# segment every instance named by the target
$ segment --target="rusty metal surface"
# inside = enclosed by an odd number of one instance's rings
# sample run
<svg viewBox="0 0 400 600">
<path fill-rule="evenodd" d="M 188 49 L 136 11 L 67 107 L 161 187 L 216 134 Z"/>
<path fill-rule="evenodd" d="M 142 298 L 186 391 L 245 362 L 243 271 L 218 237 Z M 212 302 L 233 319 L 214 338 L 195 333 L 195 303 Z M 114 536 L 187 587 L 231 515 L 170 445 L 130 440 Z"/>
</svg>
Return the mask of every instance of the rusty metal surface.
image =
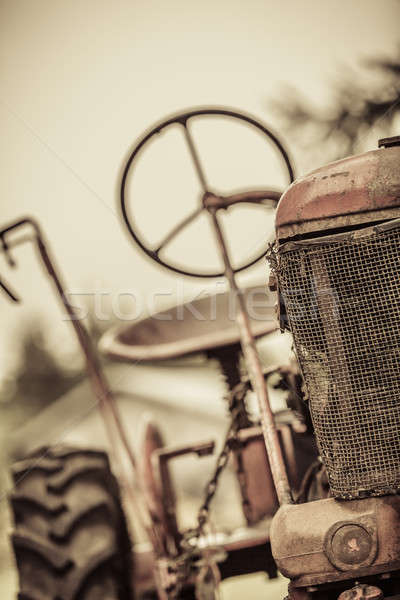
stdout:
<svg viewBox="0 0 400 600">
<path fill-rule="evenodd" d="M 246 516 L 249 525 L 256 524 L 263 518 L 267 516 L 272 517 L 279 507 L 279 505 L 274 486 L 270 467 L 261 428 L 257 427 L 242 430 L 238 432 L 237 441 L 241 447 L 242 466 L 246 485 L 247 497 L 249 504 Z M 234 461 L 238 460 L 234 453 Z"/>
<path fill-rule="evenodd" d="M 306 589 L 299 589 L 295 588 L 292 584 L 289 584 L 288 588 L 289 594 L 284 600 L 312 600 L 312 594 L 308 593 Z"/>
<path fill-rule="evenodd" d="M 172 539 L 176 539 L 171 552 L 167 550 L 157 561 L 157 585 L 168 585 L 171 598 L 176 597 L 185 582 L 189 581 L 196 571 L 196 565 L 211 559 L 210 551 L 219 561 L 213 567 L 216 573 L 221 566 L 220 577 L 252 572 L 256 566 L 258 571 L 266 553 L 259 550 L 263 543 L 258 535 L 236 540 L 232 543 L 220 542 L 220 546 L 227 558 L 218 558 L 221 554 L 217 549 L 209 548 L 207 544 L 206 528 L 209 518 L 210 505 L 217 490 L 220 477 L 226 466 L 231 452 L 240 463 L 238 474 L 240 484 L 242 478 L 252 477 L 253 481 L 246 481 L 246 492 L 243 497 L 244 514 L 250 524 L 254 515 L 248 513 L 253 507 L 251 503 L 253 499 L 269 503 L 274 502 L 273 507 L 269 507 L 272 512 L 277 509 L 277 501 L 261 428 L 257 427 L 237 430 L 241 414 L 240 406 L 230 401 L 232 420 L 227 432 L 224 443 L 216 461 L 212 477 L 207 484 L 203 501 L 197 516 L 197 525 L 194 529 L 178 532 L 175 514 L 175 497 L 168 471 L 168 461 L 191 451 L 201 455 L 211 452 L 213 445 L 209 443 L 185 447 L 157 449 L 153 442 L 154 434 L 151 435 L 149 448 L 154 448 L 151 464 L 157 472 L 156 480 L 160 482 L 159 486 L 151 482 L 151 488 L 156 490 L 159 508 L 158 521 Z M 279 429 L 282 445 L 286 452 L 285 459 L 294 478 L 297 473 L 297 464 L 294 464 L 294 451 L 292 438 L 287 435 L 290 425 L 282 423 Z M 248 390 L 250 383 L 243 381 L 229 392 L 232 397 L 243 397 L 243 392 Z M 244 460 L 245 448 L 254 442 L 257 444 L 256 461 L 254 461 L 254 452 L 250 451 L 250 461 Z M 254 499 L 254 482 L 265 484 L 264 473 L 269 478 L 267 487 L 258 488 L 258 498 Z M 269 552 L 267 523 L 264 523 L 265 530 L 263 536 L 265 547 Z M 270 561 L 264 567 L 269 574 L 274 573 L 275 564 Z M 298 427 L 293 425 L 293 430 L 298 429 L 304 432 L 304 426 Z M 235 381 L 237 374 L 228 373 L 230 380 L 233 375 Z M 173 573 L 172 577 L 165 578 L 165 573 Z M 277 368 L 272 368 L 269 375 L 275 372 Z M 252 489 L 247 487 L 248 483 L 253 485 Z M 247 562 L 252 555 L 251 565 Z M 238 564 L 242 558 L 244 564 Z M 156 436 L 157 444 L 160 436 Z M 172 528 L 170 521 L 173 517 Z"/>
<path fill-rule="evenodd" d="M 220 224 L 216 210 L 210 210 L 217 242 L 221 252 L 225 268 L 225 275 L 229 283 L 231 291 L 236 294 L 238 301 L 238 307 L 236 317 L 236 321 L 239 330 L 241 346 L 250 380 L 258 402 L 262 428 L 277 496 L 280 504 L 289 504 L 293 502 L 292 496 L 282 452 L 265 382 L 260 357 L 257 350 L 251 328 L 250 320 L 244 298 L 238 286 L 234 270 L 233 270 L 225 237 Z"/>
<path fill-rule="evenodd" d="M 305 588 L 298 588 L 289 583 L 289 596 L 284 600 L 354 600 L 358 598 L 360 600 L 383 600 L 383 598 L 387 598 L 391 600 L 398 600 L 398 596 L 388 596 L 383 593 L 381 589 L 368 582 L 358 583 L 351 581 L 336 584 L 316 586 L 309 586 Z"/>
<path fill-rule="evenodd" d="M 154 464 L 156 452 L 163 450 L 164 446 L 163 438 L 157 425 L 150 421 L 146 421 L 141 433 L 140 454 L 138 464 L 145 504 L 151 520 L 155 534 L 152 539 L 153 551 L 157 557 L 176 553 L 180 538 L 175 514 L 175 497 L 167 465 L 163 471 L 163 480 L 161 478 L 158 464 Z"/>
<path fill-rule="evenodd" d="M 219 565 L 221 580 L 257 572 L 265 572 L 271 580 L 278 576 L 275 562 L 272 555 L 267 532 L 266 534 L 253 534 L 238 540 L 227 535 L 221 545 L 221 550 L 226 553 L 225 559 Z M 157 586 L 159 597 L 168 600 L 169 596 L 165 590 L 174 584 L 176 577 L 175 573 L 171 572 L 171 562 L 166 558 L 157 559 L 151 546 L 147 544 L 134 546 L 135 565 L 134 578 L 135 591 L 139 594 L 154 594 L 154 590 Z M 194 583 L 195 575 L 192 573 L 186 584 Z M 207 545 L 205 544 L 202 549 L 207 553 Z"/>
<path fill-rule="evenodd" d="M 235 293 L 227 292 L 222 294 L 197 299 L 190 303 L 175 306 L 168 310 L 153 315 L 133 324 L 124 324 L 111 329 L 104 334 L 100 342 L 100 349 L 112 358 L 128 361 L 147 361 L 162 360 L 180 357 L 197 352 L 204 352 L 209 350 L 239 343 L 240 333 L 235 321 L 237 301 Z M 274 308 L 275 299 L 265 286 L 250 287 L 243 291 L 246 308 L 253 317 L 250 321 L 252 333 L 257 338 L 276 331 L 277 326 Z"/>
<path fill-rule="evenodd" d="M 301 239 L 302 236 L 313 234 L 320 234 L 329 230 L 333 231 L 344 231 L 364 225 L 368 225 L 398 218 L 400 217 L 400 206 L 395 208 L 388 208 L 381 210 L 371 211 L 364 213 L 356 213 L 348 215 L 344 215 L 321 219 L 317 219 L 288 225 L 284 225 L 279 228 L 279 237 L 280 241 L 285 241 L 291 238 Z"/>
<path fill-rule="evenodd" d="M 277 237 L 281 237 L 280 228 L 292 224 L 306 223 L 314 220 L 392 208 L 400 206 L 400 171 L 398 167 L 400 160 L 400 146 L 375 150 L 332 163 L 296 180 L 283 195 L 279 203 L 276 216 Z"/>
<path fill-rule="evenodd" d="M 296 498 L 296 503 L 303 504 L 301 503 L 309 502 L 331 497 L 328 478 L 326 470 L 320 459 L 319 455 L 318 457 L 309 467 L 303 478 L 299 492 Z"/>
<path fill-rule="evenodd" d="M 331 498 L 299 505 L 281 507 L 272 522 L 270 535 L 273 554 L 279 569 L 286 576 L 292 579 L 296 587 L 310 586 L 343 581 L 384 573 L 397 571 L 400 567 L 400 499 L 397 495 L 385 497 L 348 501 L 341 501 Z"/>
<path fill-rule="evenodd" d="M 323 462 L 326 466 L 333 495 L 344 498 L 353 498 L 394 493 L 400 488 L 400 448 L 398 442 L 398 426 L 400 419 L 398 364 L 400 311 L 398 277 L 399 267 L 400 218 L 374 226 L 339 234 L 291 242 L 281 245 L 278 251 L 277 276 L 304 379 L 315 431 Z"/>
<path fill-rule="evenodd" d="M 167 540 L 173 541 L 166 550 L 166 555 L 173 556 L 179 554 L 182 536 L 179 530 L 176 515 L 176 500 L 174 487 L 169 468 L 169 462 L 174 459 L 191 454 L 196 454 L 199 458 L 212 454 L 216 443 L 212 440 L 210 441 L 202 442 L 189 445 L 183 445 L 156 449 L 151 458 L 152 462 L 160 487 L 159 506 L 161 511 L 154 517 L 162 521 L 165 534 Z"/>
<path fill-rule="evenodd" d="M 362 516 L 354 523 L 348 521 L 335 523 L 326 533 L 325 546 L 326 553 L 332 565 L 343 571 L 361 568 L 365 566 L 370 566 L 375 560 L 378 548 L 378 542 L 376 532 L 375 523 L 373 517 Z"/>
<path fill-rule="evenodd" d="M 241 446 L 242 463 L 249 506 L 247 514 L 249 525 L 255 524 L 265 517 L 273 517 L 279 507 L 274 486 L 269 462 L 263 438 L 261 427 L 257 426 L 238 431 L 237 441 Z M 296 431 L 299 424 L 292 414 L 289 423 L 279 423 L 279 413 L 277 419 L 277 428 L 291 487 L 294 493 L 298 491 L 302 477 L 317 454 L 310 435 Z"/>
<path fill-rule="evenodd" d="M 380 181 L 365 187 L 358 199 L 352 184 L 361 182 L 355 176 L 349 187 L 343 186 L 342 203 L 334 194 L 341 187 L 330 181 L 315 185 L 309 196 L 304 192 L 304 206 L 293 205 L 293 221 L 279 226 L 278 235 L 287 242 L 277 247 L 276 263 L 272 260 L 278 289 L 283 295 L 307 387 L 307 399 L 320 403 L 317 414 L 317 433 L 320 442 L 332 433 L 332 446 L 323 455 L 330 467 L 332 490 L 338 492 L 338 477 L 334 469 L 342 468 L 342 486 L 338 495 L 349 497 L 394 493 L 398 486 L 400 457 L 398 451 L 397 384 L 398 318 L 389 311 L 398 311 L 399 210 L 400 194 L 392 153 L 384 157 Z M 272 524 L 271 539 L 274 556 L 281 571 L 292 578 L 289 600 L 333 600 L 340 599 L 397 597 L 392 595 L 399 585 L 391 582 L 400 569 L 399 497 L 387 496 L 382 498 L 339 503 L 333 499 L 280 509 Z M 303 239 L 303 235 L 333 229 L 344 232 Z M 285 280 L 290 260 L 298 279 Z M 308 208 L 317 212 L 296 213 L 295 208 L 305 208 L 309 200 Z M 381 589 L 369 584 L 376 580 L 388 582 Z M 311 193 L 324 189 L 327 197 L 311 197 Z M 365 167 L 364 155 L 359 163 L 350 161 L 352 167 Z M 353 426 L 346 433 L 345 421 L 351 418 Z M 353 395 L 359 390 L 360 394 L 349 403 L 349 389 Z M 320 171 L 325 180 L 331 166 Z M 363 578 L 367 582 L 352 587 Z M 296 338 L 302 326 L 304 335 Z M 360 177 L 371 175 L 361 170 Z M 333 179 L 342 175 L 330 172 Z M 371 204 L 365 198 L 368 191 Z"/>
<path fill-rule="evenodd" d="M 258 572 L 266 572 L 270 579 L 277 577 L 277 570 L 275 562 L 273 558 L 269 541 L 268 535 L 250 538 L 239 541 L 226 542 L 223 547 L 227 554 L 226 560 L 219 565 L 220 574 L 222 579 Z"/>
<path fill-rule="evenodd" d="M 338 600 L 383 600 L 384 596 L 382 590 L 381 590 L 375 586 L 371 586 L 366 584 L 361 584 L 356 586 L 350 590 L 345 591 L 339 595 Z"/>
</svg>

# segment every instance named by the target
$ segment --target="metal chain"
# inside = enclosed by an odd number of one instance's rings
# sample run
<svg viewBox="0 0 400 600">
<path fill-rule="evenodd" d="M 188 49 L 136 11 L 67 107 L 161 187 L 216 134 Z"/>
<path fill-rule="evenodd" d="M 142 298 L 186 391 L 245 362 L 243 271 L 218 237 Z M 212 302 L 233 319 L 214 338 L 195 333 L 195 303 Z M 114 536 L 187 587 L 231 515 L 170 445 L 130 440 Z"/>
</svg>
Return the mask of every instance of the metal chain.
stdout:
<svg viewBox="0 0 400 600">
<path fill-rule="evenodd" d="M 237 430 L 237 419 L 241 413 L 241 409 L 237 407 L 231 412 L 232 419 L 227 431 L 222 449 L 217 459 L 213 475 L 209 481 L 205 489 L 204 499 L 197 516 L 197 520 L 198 524 L 196 530 L 199 536 L 203 531 L 208 519 L 209 515 L 210 505 L 216 493 L 218 484 L 223 471 L 226 467 L 228 462 L 232 444 L 232 439 L 235 435 Z"/>
<path fill-rule="evenodd" d="M 239 448 L 236 435 L 240 427 L 240 420 L 242 416 L 242 407 L 241 403 L 236 403 L 237 399 L 243 397 L 250 387 L 249 381 L 238 383 L 231 391 L 228 396 L 230 404 L 230 411 L 231 421 L 226 433 L 223 446 L 217 459 L 213 475 L 205 488 L 205 493 L 203 502 L 199 510 L 197 518 L 198 523 L 196 531 L 200 536 L 209 517 L 210 505 L 215 495 L 220 478 L 227 465 L 232 447 Z M 243 462 L 240 460 L 240 472 L 244 475 Z"/>
<path fill-rule="evenodd" d="M 235 470 L 241 493 L 241 500 L 243 513 L 247 522 L 250 523 L 252 519 L 251 505 L 248 493 L 247 480 L 247 476 L 243 460 L 243 449 L 242 444 L 236 435 L 239 429 L 241 429 L 242 417 L 240 417 L 240 421 L 237 422 L 238 427 L 237 427 L 228 443 L 235 456 L 236 461 Z M 250 386 L 249 382 L 245 382 L 240 384 L 233 389 L 231 395 L 233 398 L 231 402 L 232 406 L 231 408 L 240 410 L 242 413 L 244 404 L 244 399 Z"/>
<path fill-rule="evenodd" d="M 185 532 L 181 543 L 182 551 L 171 563 L 171 570 L 175 572 L 175 581 L 168 591 L 168 599 L 177 600 L 180 593 L 189 579 L 191 573 L 198 571 L 198 563 L 202 557 L 202 553 L 198 546 L 198 541 L 202 534 L 209 519 L 210 507 L 216 493 L 221 476 L 228 463 L 230 451 L 234 448 L 238 460 L 237 469 L 238 478 L 242 493 L 242 503 L 244 515 L 248 518 L 251 506 L 247 491 L 246 474 L 243 463 L 240 443 L 236 436 L 239 431 L 243 414 L 243 404 L 237 400 L 242 398 L 251 388 L 250 380 L 244 380 L 237 384 L 229 393 L 226 398 L 229 403 L 231 420 L 225 435 L 223 446 L 217 458 L 213 474 L 205 488 L 204 498 L 197 515 L 197 523 L 196 527 Z M 272 373 L 281 372 L 282 367 L 272 367 L 265 371 L 264 375 L 267 379 Z M 218 559 L 212 565 L 217 569 L 216 563 Z"/>
<path fill-rule="evenodd" d="M 220 348 L 213 351 L 213 354 L 218 361 L 220 365 L 222 373 L 225 378 L 229 391 L 226 399 L 231 418 L 233 418 L 232 413 L 236 408 L 240 413 L 236 419 L 237 429 L 245 429 L 252 425 L 249 415 L 246 403 L 246 395 L 250 385 L 239 385 L 243 383 L 240 371 L 240 358 L 241 354 L 239 346 Z M 250 501 L 248 497 L 247 482 L 247 476 L 244 467 L 242 445 L 233 433 L 229 442 L 235 458 L 235 470 L 240 490 L 243 513 L 247 522 L 250 523 L 252 518 Z"/>
<path fill-rule="evenodd" d="M 243 453 L 242 444 L 234 437 L 231 441 L 231 448 L 234 450 L 236 459 L 236 474 L 238 481 L 241 493 L 241 501 L 243 513 L 247 522 L 247 523 L 251 523 L 252 517 L 251 505 L 249 496 L 248 491 L 247 480 L 247 476 L 243 461 Z"/>
<path fill-rule="evenodd" d="M 203 501 L 197 515 L 197 523 L 196 527 L 185 532 L 182 542 L 183 551 L 174 562 L 174 566 L 176 571 L 176 581 L 169 593 L 170 600 L 176 600 L 188 579 L 196 558 L 200 558 L 200 553 L 196 543 L 204 532 L 205 527 L 209 519 L 210 505 L 216 493 L 221 476 L 227 465 L 229 460 L 229 455 L 233 446 L 239 447 L 236 437 L 237 432 L 240 427 L 240 419 L 242 415 L 242 405 L 235 406 L 235 399 L 246 393 L 250 385 L 248 381 L 237 384 L 229 394 L 228 398 L 231 408 L 231 421 L 227 430 L 222 448 L 217 458 L 213 474 L 206 486 Z M 243 462 L 239 459 L 238 466 L 238 471 L 244 476 Z M 243 501 L 246 505 L 246 511 L 249 506 L 249 500 L 247 495 Z"/>
</svg>

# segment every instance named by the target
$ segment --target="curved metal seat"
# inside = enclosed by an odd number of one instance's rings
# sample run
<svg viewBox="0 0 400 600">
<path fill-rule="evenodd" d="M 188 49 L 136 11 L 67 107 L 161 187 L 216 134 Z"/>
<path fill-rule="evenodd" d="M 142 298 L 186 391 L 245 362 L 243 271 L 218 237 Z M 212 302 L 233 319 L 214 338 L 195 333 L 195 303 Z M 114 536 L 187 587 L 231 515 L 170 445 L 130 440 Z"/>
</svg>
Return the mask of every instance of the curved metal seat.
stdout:
<svg viewBox="0 0 400 600">
<path fill-rule="evenodd" d="M 123 361 L 154 361 L 176 358 L 199 352 L 204 352 L 231 345 L 239 344 L 240 340 L 238 328 L 235 321 L 236 303 L 237 301 L 230 291 L 224 293 L 200 298 L 188 303 L 177 305 L 165 311 L 156 313 L 136 323 L 119 325 L 106 332 L 100 340 L 100 349 L 109 356 Z M 252 332 L 256 338 L 276 331 L 278 326 L 274 306 L 275 299 L 264 286 L 246 288 L 243 292 L 251 321 Z"/>
</svg>

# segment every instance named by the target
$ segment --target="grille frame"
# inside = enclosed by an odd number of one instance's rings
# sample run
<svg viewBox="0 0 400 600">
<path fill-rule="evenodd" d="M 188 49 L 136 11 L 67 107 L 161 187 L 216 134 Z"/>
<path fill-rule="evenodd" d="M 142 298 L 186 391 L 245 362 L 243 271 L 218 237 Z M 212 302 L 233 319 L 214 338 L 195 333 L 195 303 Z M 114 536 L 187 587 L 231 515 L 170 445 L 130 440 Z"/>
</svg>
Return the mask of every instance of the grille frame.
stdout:
<svg viewBox="0 0 400 600">
<path fill-rule="evenodd" d="M 400 270 L 400 217 L 386 222 L 345 232 L 286 242 L 276 247 L 271 258 L 271 265 L 276 274 L 280 296 L 284 306 L 288 327 L 292 333 L 320 453 L 327 470 L 332 493 L 337 498 L 347 499 L 400 493 L 400 443 L 399 439 L 400 411 L 400 351 L 400 280 L 397 274 Z M 385 264 L 385 256 L 391 260 L 395 268 L 391 271 Z"/>
</svg>

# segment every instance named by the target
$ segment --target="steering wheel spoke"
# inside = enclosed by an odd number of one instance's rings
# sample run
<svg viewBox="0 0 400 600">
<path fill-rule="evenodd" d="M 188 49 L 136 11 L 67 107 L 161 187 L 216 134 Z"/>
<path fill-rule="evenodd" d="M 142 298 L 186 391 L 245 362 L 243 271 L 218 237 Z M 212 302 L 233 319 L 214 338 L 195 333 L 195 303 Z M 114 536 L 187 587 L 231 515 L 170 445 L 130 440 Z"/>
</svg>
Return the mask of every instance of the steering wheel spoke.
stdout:
<svg viewBox="0 0 400 600">
<path fill-rule="evenodd" d="M 282 194 L 282 191 L 279 191 L 270 189 L 268 190 L 253 190 L 246 192 L 242 192 L 223 197 L 225 201 L 228 206 L 240 203 L 249 203 L 258 204 L 262 206 L 267 206 L 263 202 L 268 201 L 272 202 L 268 206 L 276 206 Z"/>
<path fill-rule="evenodd" d="M 196 172 L 203 190 L 203 192 L 207 192 L 208 189 L 206 180 L 199 156 L 190 131 L 188 127 L 188 119 L 183 119 L 181 123 L 184 129 L 184 133 L 185 137 L 188 147 L 190 155 L 191 155 Z"/>
<path fill-rule="evenodd" d="M 174 240 L 177 235 L 181 232 L 201 214 L 204 209 L 202 205 L 192 212 L 175 226 L 162 240 L 157 248 L 153 250 L 154 254 L 158 257 L 161 251 L 170 243 Z"/>
<path fill-rule="evenodd" d="M 205 193 L 203 199 L 204 207 L 210 210 L 227 209 L 231 206 L 242 203 L 256 204 L 268 208 L 274 207 L 275 208 L 282 194 L 282 191 L 272 190 L 250 190 L 252 191 L 236 193 L 228 196 Z M 266 201 L 270 201 L 267 205 Z"/>
</svg>

